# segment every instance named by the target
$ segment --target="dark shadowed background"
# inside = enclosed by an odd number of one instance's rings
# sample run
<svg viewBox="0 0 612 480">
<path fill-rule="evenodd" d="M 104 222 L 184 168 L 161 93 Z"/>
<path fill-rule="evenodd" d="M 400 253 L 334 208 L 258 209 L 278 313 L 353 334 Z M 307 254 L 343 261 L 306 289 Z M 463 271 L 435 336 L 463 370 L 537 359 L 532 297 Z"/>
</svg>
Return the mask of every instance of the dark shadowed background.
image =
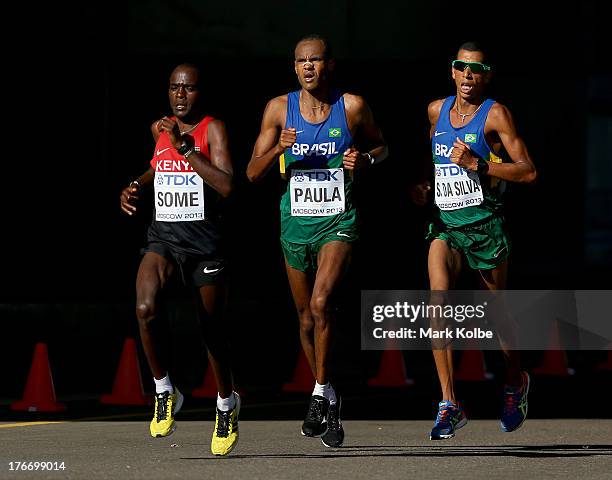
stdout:
<svg viewBox="0 0 612 480">
<path fill-rule="evenodd" d="M 54 32 L 48 39 L 60 46 L 57 56 L 47 56 L 45 45 L 41 45 L 41 70 L 34 98 L 55 113 L 54 127 L 29 140 L 44 145 L 50 157 L 35 182 L 34 194 L 9 210 L 37 209 L 36 219 L 18 214 L 16 233 L 7 239 L 5 284 L 0 297 L 6 345 L 0 354 L 9 369 L 0 398 L 15 399 L 21 397 L 35 341 L 47 341 L 58 396 L 96 395 L 110 390 L 124 338 L 138 333 L 133 311 L 135 275 L 151 212 L 150 193 L 138 218 L 128 218 L 119 210 L 119 193 L 126 184 L 146 169 L 154 146 L 148 125 L 168 112 L 167 76 L 178 62 L 190 61 L 200 65 L 205 75 L 204 97 L 208 112 L 226 122 L 235 168 L 236 190 L 225 206 L 232 272 L 228 322 L 234 341 L 237 380 L 254 390 L 274 390 L 291 377 L 298 350 L 297 319 L 291 302 L 278 241 L 278 208 L 281 180 L 274 170 L 261 184 L 249 185 L 244 173 L 258 132 L 263 109 L 270 98 L 298 88 L 293 69 L 293 47 L 300 37 L 314 31 L 330 37 L 337 57 L 336 82 L 342 89 L 365 96 L 389 144 L 390 157 L 358 179 L 357 200 L 361 212 L 362 234 L 351 270 L 340 293 L 337 383 L 359 387 L 377 369 L 379 353 L 359 351 L 359 297 L 361 289 L 421 289 L 427 287 L 424 229 L 431 210 L 411 205 L 409 190 L 429 156 L 427 103 L 454 93 L 449 66 L 461 42 L 477 39 L 489 50 L 496 70 L 489 95 L 509 107 L 540 174 L 536 187 L 512 186 L 507 195 L 507 219 L 515 244 L 510 263 L 509 289 L 612 289 L 612 103 L 609 33 L 602 1 L 575 1 L 535 13 L 532 2 L 491 2 L 486 6 L 419 2 L 299 1 L 287 2 L 128 2 L 127 10 L 108 15 L 89 6 L 77 31 Z M 200 384 L 206 366 L 187 295 L 173 291 L 170 316 L 175 326 L 175 378 L 188 389 Z M 429 355 L 406 354 L 406 365 L 412 376 L 432 377 Z M 570 360 L 581 374 L 602 358 L 603 353 L 571 353 Z M 149 374 L 143 363 L 145 388 L 150 388 Z M 105 20 L 103 28 L 93 26 L 101 15 Z"/>
</svg>

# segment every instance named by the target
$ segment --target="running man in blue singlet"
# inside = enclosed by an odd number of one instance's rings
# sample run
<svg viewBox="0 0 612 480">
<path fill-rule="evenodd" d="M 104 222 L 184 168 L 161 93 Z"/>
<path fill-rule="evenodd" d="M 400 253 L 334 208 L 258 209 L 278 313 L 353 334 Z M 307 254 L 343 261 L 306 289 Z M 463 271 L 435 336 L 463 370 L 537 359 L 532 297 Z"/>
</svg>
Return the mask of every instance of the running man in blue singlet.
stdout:
<svg viewBox="0 0 612 480">
<path fill-rule="evenodd" d="M 340 419 L 341 400 L 329 382 L 329 361 L 333 331 L 332 298 L 349 264 L 353 243 L 358 237 L 355 207 L 352 198 L 352 173 L 382 160 L 387 156 L 387 148 L 370 109 L 362 97 L 331 89 L 330 77 L 335 65 L 329 42 L 317 34 L 300 39 L 295 48 L 295 71 L 302 89 L 273 99 L 266 106 L 259 135 L 247 171 L 248 179 L 258 181 L 278 162 L 287 182 L 281 201 L 281 243 L 286 263 L 286 269 L 294 301 L 299 315 L 301 344 L 316 380 L 308 412 L 302 427 L 302 435 L 321 438 L 326 447 L 339 447 L 343 444 L 344 432 Z"/>
<path fill-rule="evenodd" d="M 432 102 L 428 108 L 435 175 L 434 193 L 436 208 L 428 236 L 431 241 L 428 260 L 430 290 L 445 291 L 451 288 L 459 273 L 463 262 L 467 261 L 470 268 L 476 271 L 482 288 L 493 290 L 506 289 L 507 263 L 511 245 L 501 211 L 505 182 L 533 183 L 536 178 L 536 170 L 523 141 L 518 135 L 509 108 L 485 97 L 485 88 L 491 77 L 491 69 L 480 46 L 472 42 L 462 44 L 450 68 L 456 87 L 456 95 Z M 433 354 L 442 391 L 442 397 L 435 425 L 430 435 L 431 440 L 451 438 L 468 421 L 456 400 L 453 382 L 452 349 L 433 349 Z M 521 426 L 527 415 L 528 374 L 520 369 L 519 353 L 508 348 L 503 338 L 499 338 L 507 367 L 507 374 L 501 425 L 504 432 L 514 431 Z M 421 204 L 425 194 L 432 189 L 428 181 L 413 189 L 413 197 Z"/>
</svg>

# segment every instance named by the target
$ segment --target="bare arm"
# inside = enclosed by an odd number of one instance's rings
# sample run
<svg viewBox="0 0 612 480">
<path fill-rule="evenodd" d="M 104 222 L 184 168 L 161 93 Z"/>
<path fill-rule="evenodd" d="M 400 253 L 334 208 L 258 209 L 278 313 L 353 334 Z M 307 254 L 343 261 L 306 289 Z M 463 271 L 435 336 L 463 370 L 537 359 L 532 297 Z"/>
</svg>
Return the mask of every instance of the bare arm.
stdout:
<svg viewBox="0 0 612 480">
<path fill-rule="evenodd" d="M 437 122 L 439 118 L 442 106 L 444 102 L 444 99 L 440 99 L 430 103 L 428 107 L 428 116 L 430 124 L 430 140 L 432 139 L 434 134 Z"/>
<path fill-rule="evenodd" d="M 489 121 L 491 130 L 496 131 L 512 162 L 503 164 L 499 163 L 489 162 L 489 166 L 488 175 L 515 182 L 527 183 L 528 184 L 535 182 L 537 175 L 536 169 L 530 157 L 525 144 L 521 137 L 517 133 L 515 125 L 511 114 L 505 106 L 496 103 L 491 109 L 489 116 Z"/>
<path fill-rule="evenodd" d="M 297 137 L 295 128 L 291 127 L 284 129 L 284 121 L 287 103 L 287 96 L 281 96 L 273 99 L 268 103 L 264 112 L 260 132 L 255 144 L 251 158 L 247 167 L 247 177 L 252 183 L 260 180 L 264 177 L 279 158 L 286 148 L 290 148 L 295 142 Z"/>
<path fill-rule="evenodd" d="M 130 216 L 137 212 L 137 208 L 135 204 L 140 199 L 139 195 L 142 189 L 152 183 L 154 178 L 155 172 L 153 168 L 149 168 L 146 172 L 133 181 L 126 187 L 122 191 L 120 197 L 120 205 L 122 210 Z"/>
<path fill-rule="evenodd" d="M 164 117 L 163 117 L 158 120 L 152 123 L 150 128 L 154 141 L 157 142 L 161 133 L 160 128 L 161 125 Z"/>
<path fill-rule="evenodd" d="M 195 152 L 187 158 L 194 169 L 203 179 L 208 184 L 224 197 L 228 197 L 232 190 L 233 186 L 233 166 L 229 149 L 227 132 L 224 123 L 219 120 L 214 120 L 208 124 L 208 140 L 210 157 L 209 161 L 201 152 Z"/>
<path fill-rule="evenodd" d="M 496 133 L 499 137 L 510 158 L 511 163 L 499 163 L 487 161 L 488 167 L 487 175 L 509 181 L 529 184 L 534 182 L 537 176 L 536 170 L 523 141 L 516 131 L 513 119 L 508 109 L 500 104 L 495 104 L 490 110 L 485 127 L 485 133 Z M 454 144 L 450 160 L 462 167 L 476 171 L 477 167 L 477 157 L 472 155 L 469 146 L 458 138 Z"/>
<path fill-rule="evenodd" d="M 423 158 L 423 167 L 416 178 L 417 178 L 417 182 L 410 187 L 410 192 L 413 203 L 420 206 L 425 205 L 428 201 L 429 193 L 431 190 L 431 182 L 427 179 L 430 175 L 431 171 L 431 157 L 429 157 L 426 162 Z M 439 118 L 444 99 L 440 99 L 432 102 L 428 105 L 428 117 L 430 124 L 429 138 L 432 139 L 434 135 L 436 125 Z"/>
<path fill-rule="evenodd" d="M 384 160 L 388 155 L 388 149 L 379 127 L 375 123 L 372 111 L 369 106 L 361 96 L 349 94 L 344 95 L 345 105 L 349 127 L 357 138 L 360 144 L 360 149 L 366 151 L 360 151 L 355 147 L 351 147 L 345 152 L 343 161 L 344 165 L 347 170 L 360 169 L 372 163 L 378 163 Z"/>
</svg>

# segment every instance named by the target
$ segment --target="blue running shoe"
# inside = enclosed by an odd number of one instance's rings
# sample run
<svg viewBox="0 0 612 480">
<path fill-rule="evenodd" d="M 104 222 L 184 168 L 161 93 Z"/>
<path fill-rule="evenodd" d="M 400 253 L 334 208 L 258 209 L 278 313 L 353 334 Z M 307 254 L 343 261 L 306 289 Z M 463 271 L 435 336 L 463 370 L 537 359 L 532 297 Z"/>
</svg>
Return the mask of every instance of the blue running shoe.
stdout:
<svg viewBox="0 0 612 480">
<path fill-rule="evenodd" d="M 504 389 L 504 405 L 500 424 L 503 432 L 511 432 L 517 430 L 523 423 L 527 417 L 528 407 L 528 395 L 530 383 L 530 378 L 527 372 L 522 371 L 523 385 L 518 391 L 507 386 Z"/>
<path fill-rule="evenodd" d="M 457 405 L 449 401 L 443 401 L 439 403 L 439 408 L 435 424 L 430 434 L 430 440 L 439 440 L 451 438 L 455 436 L 455 431 L 466 425 L 467 419 L 462 409 Z"/>
</svg>

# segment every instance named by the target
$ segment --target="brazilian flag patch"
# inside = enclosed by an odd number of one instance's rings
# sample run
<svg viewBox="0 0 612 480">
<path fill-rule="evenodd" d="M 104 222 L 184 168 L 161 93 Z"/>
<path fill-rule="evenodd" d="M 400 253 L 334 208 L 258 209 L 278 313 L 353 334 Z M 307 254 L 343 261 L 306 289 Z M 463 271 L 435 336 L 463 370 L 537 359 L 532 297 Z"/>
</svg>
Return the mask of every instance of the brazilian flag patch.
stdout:
<svg viewBox="0 0 612 480">
<path fill-rule="evenodd" d="M 467 143 L 476 143 L 477 139 L 477 134 L 465 134 L 465 136 L 464 141 Z"/>
<path fill-rule="evenodd" d="M 331 128 L 328 130 L 328 134 L 329 138 L 337 138 L 341 136 L 342 132 L 341 128 Z"/>
</svg>

